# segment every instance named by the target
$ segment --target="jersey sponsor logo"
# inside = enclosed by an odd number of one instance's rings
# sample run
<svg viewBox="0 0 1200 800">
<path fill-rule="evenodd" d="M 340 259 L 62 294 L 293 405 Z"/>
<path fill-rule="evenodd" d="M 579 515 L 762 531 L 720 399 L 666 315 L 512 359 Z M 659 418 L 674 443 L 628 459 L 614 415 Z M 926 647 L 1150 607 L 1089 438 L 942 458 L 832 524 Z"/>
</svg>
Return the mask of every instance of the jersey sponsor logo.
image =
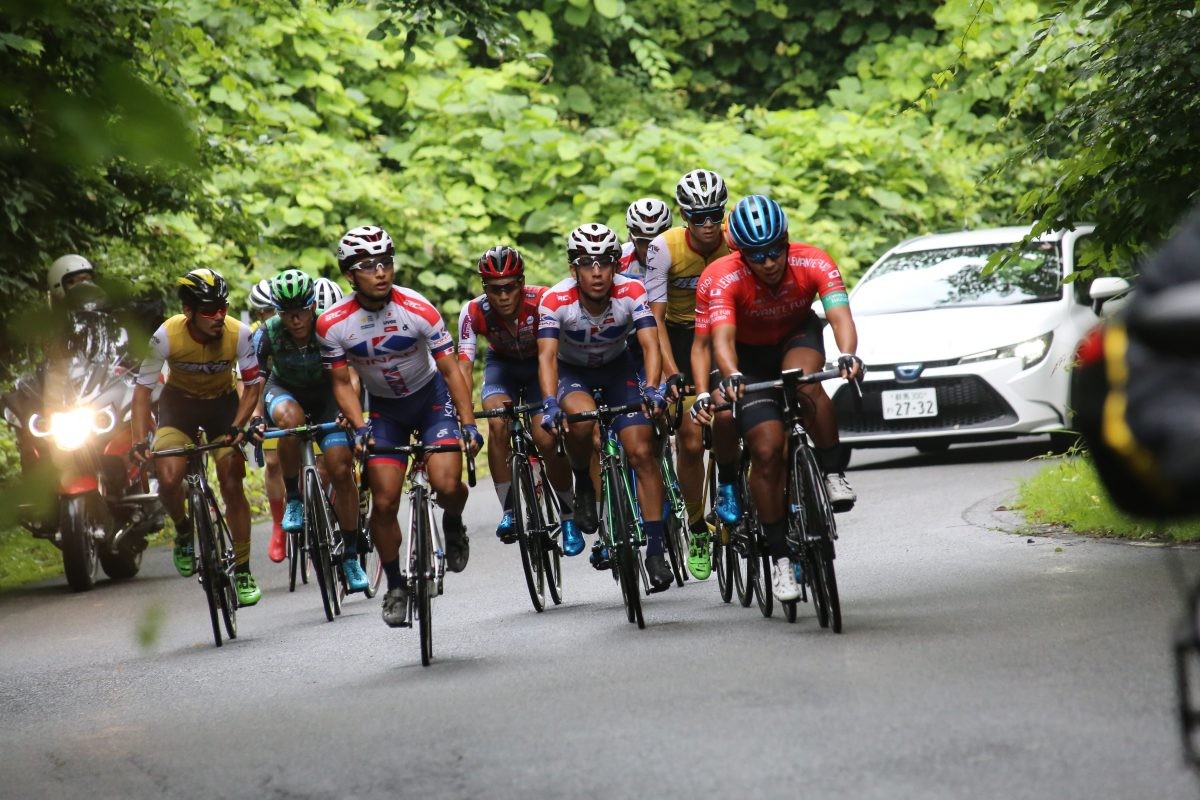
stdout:
<svg viewBox="0 0 1200 800">
<path fill-rule="evenodd" d="M 684 290 L 694 290 L 699 281 L 699 277 L 678 277 L 670 279 L 670 285 L 674 288 Z"/>
<path fill-rule="evenodd" d="M 232 369 L 232 361 L 227 360 L 204 363 L 196 362 L 175 361 L 170 364 L 171 369 L 186 372 L 213 375 L 231 371 Z"/>
</svg>

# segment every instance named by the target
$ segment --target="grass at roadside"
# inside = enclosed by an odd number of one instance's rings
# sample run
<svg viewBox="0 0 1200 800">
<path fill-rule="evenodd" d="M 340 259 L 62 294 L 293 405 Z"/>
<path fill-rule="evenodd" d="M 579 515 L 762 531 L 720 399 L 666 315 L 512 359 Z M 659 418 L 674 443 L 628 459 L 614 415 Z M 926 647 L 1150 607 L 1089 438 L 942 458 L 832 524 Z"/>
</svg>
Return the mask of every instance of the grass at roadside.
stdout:
<svg viewBox="0 0 1200 800">
<path fill-rule="evenodd" d="M 23 528 L 16 527 L 0 530 L 0 592 L 36 581 L 62 574 L 62 565 L 59 550 L 49 541 L 34 538 Z"/>
<path fill-rule="evenodd" d="M 1089 458 L 1084 454 L 1075 453 L 1047 460 L 1043 470 L 1021 483 L 1018 492 L 1017 508 L 1022 511 L 1030 524 L 1058 524 L 1076 533 L 1143 540 L 1162 538 L 1169 541 L 1191 541 L 1200 539 L 1200 519 L 1168 522 L 1159 537 L 1155 522 L 1133 518 L 1122 513 L 1112 504 Z"/>
</svg>

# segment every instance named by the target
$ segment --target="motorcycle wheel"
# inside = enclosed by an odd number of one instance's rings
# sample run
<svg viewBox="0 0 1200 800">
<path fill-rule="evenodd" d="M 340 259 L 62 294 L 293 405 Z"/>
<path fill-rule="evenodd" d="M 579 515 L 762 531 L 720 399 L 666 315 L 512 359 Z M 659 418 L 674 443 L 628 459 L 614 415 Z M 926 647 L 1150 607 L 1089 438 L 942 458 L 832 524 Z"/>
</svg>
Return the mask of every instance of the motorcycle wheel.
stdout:
<svg viewBox="0 0 1200 800">
<path fill-rule="evenodd" d="M 92 532 L 97 523 L 92 511 L 94 504 L 88 502 L 88 495 L 76 495 L 64 499 L 60 519 L 61 546 L 65 577 L 70 588 L 76 592 L 89 590 L 94 587 L 99 560 L 97 542 Z"/>
<path fill-rule="evenodd" d="M 142 551 L 133 553 L 123 548 L 118 553 L 112 553 L 102 546 L 99 553 L 100 564 L 104 572 L 112 580 L 126 580 L 135 577 L 139 572 L 142 560 Z"/>
</svg>

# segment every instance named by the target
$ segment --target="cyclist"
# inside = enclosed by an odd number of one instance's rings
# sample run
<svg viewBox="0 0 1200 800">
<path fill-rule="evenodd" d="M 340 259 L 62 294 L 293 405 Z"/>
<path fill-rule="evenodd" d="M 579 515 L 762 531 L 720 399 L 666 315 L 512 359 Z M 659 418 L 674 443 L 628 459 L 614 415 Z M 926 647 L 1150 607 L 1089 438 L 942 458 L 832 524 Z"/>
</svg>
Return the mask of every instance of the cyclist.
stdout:
<svg viewBox="0 0 1200 800">
<path fill-rule="evenodd" d="M 262 386 L 248 328 L 228 314 L 228 283 L 215 271 L 201 267 L 177 279 L 177 290 L 183 312 L 166 320 L 150 338 L 149 352 L 141 364 L 132 403 L 133 457 L 139 464 L 149 458 L 149 451 L 176 448 L 196 440 L 198 428 L 203 427 L 212 441 L 221 440 L 228 446 L 215 450 L 216 473 L 235 550 L 235 586 L 240 607 L 257 604 L 262 594 L 250 570 L 251 527 L 250 508 L 244 491 L 245 461 L 233 447 L 244 440 L 245 428 L 260 400 Z M 195 573 L 192 521 L 186 515 L 182 484 L 188 461 L 182 456 L 155 460 L 161 502 L 175 524 L 176 535 L 173 556 L 176 569 L 184 578 Z M 146 440 L 151 428 L 151 393 L 165 364 L 170 368 L 159 402 L 159 424 L 150 447 Z M 244 387 L 240 399 L 236 390 L 238 370 Z"/>
<path fill-rule="evenodd" d="M 629 240 L 623 245 L 619 268 L 620 274 L 643 280 L 646 273 L 647 255 L 650 243 L 657 237 L 670 229 L 673 221 L 671 210 L 665 202 L 656 198 L 641 198 L 630 204 L 626 213 L 626 224 Z"/>
<path fill-rule="evenodd" d="M 338 265 L 354 290 L 318 318 L 317 329 L 326 368 L 331 370 L 334 394 L 347 425 L 355 426 L 356 444 L 372 440 L 381 446 L 405 446 L 414 430 L 425 444 L 459 444 L 458 425 L 461 421 L 472 457 L 482 445 L 465 382 L 455 363 L 453 341 L 438 311 L 418 292 L 394 285 L 394 243 L 381 227 L 367 225 L 351 229 L 341 238 L 337 251 Z M 397 517 L 406 466 L 404 457 L 372 454 L 367 467 L 372 504 L 370 523 L 388 583 L 381 610 L 384 623 L 392 627 L 406 625 L 407 599 L 399 555 L 401 533 Z M 461 573 L 469 559 L 469 541 L 461 517 L 468 491 L 461 479 L 462 455 L 456 451 L 431 454 L 427 460 L 428 478 L 443 513 L 447 567 Z M 370 424 L 362 426 L 363 406 L 349 366 L 356 370 L 370 402 Z"/>
<path fill-rule="evenodd" d="M 336 282 L 324 277 L 318 277 L 314 281 L 315 312 L 318 316 L 331 307 L 344 296 L 344 292 Z"/>
<path fill-rule="evenodd" d="M 525 284 L 523 257 L 515 248 L 500 246 L 488 249 L 478 260 L 477 269 L 483 283 L 484 293 L 467 303 L 459 315 L 458 360 L 469 393 L 473 386 L 473 367 L 479 335 L 487 339 L 481 402 L 486 410 L 502 408 L 505 402 L 516 402 L 522 394 L 526 403 L 542 403 L 542 394 L 538 382 L 537 340 L 538 308 L 547 288 Z M 547 464 L 549 477 L 562 504 L 563 551 L 568 556 L 578 555 L 584 549 L 584 541 L 572 517 L 573 498 L 569 468 L 555 451 L 555 440 L 538 425 L 541 415 L 536 414 L 532 434 L 538 451 Z M 507 544 L 516 541 L 511 492 L 510 446 L 507 419 L 492 417 L 489 421 L 490 444 L 488 458 L 496 492 L 505 513 L 497 528 L 497 537 Z"/>
<path fill-rule="evenodd" d="M 646 291 L 640 282 L 616 274 L 621 250 L 615 232 L 603 225 L 592 223 L 577 227 L 567 238 L 567 252 L 571 276 L 548 290 L 540 305 L 538 335 L 539 380 L 544 398 L 542 426 L 551 432 L 561 425 L 567 435 L 567 454 L 575 474 L 576 512 L 582 528 L 595 530 L 595 495 L 588 469 L 593 447 L 593 422 L 567 426 L 560 420 L 563 413 L 578 413 L 596 409 L 592 391 L 602 389 L 607 404 L 620 405 L 646 401 L 657 416 L 665 404 L 659 384 L 661 373 L 654 318 L 646 302 Z M 664 558 L 663 485 L 647 416 L 639 411 L 620 416 L 613 425 L 635 474 L 647 541 L 645 566 L 655 590 L 666 590 L 674 577 Z M 640 377 L 625 343 L 631 329 L 636 329 L 645 351 L 645 390 L 640 388 Z M 599 540 L 591 556 L 598 570 L 608 566 Z M 591 525 L 583 522 L 584 515 L 591 515 Z"/>
<path fill-rule="evenodd" d="M 275 562 L 282 562 L 286 556 L 285 533 L 285 490 L 280 469 L 279 457 L 277 452 L 278 440 L 272 439 L 261 442 L 264 459 L 264 488 L 272 518 L 272 533 L 268 546 L 268 557 Z M 257 351 L 265 323 L 276 315 L 269 279 L 264 278 L 254 285 L 249 292 L 248 301 L 254 321 L 250 325 L 252 343 Z M 300 530 L 302 526 L 302 505 L 293 512 L 292 527 L 288 530 Z M 265 417 L 265 410 L 262 405 L 256 410 L 256 417 Z M 298 526 L 295 519 L 297 512 L 300 516 Z"/>
<path fill-rule="evenodd" d="M 645 283 L 650 303 L 659 327 L 658 337 L 669 402 L 675 402 L 684 386 L 696 383 L 690 366 L 695 320 L 695 291 L 700 276 L 708 264 L 729 253 L 722 227 L 728 194 L 724 180 L 716 172 L 698 169 L 685 174 L 676 185 L 676 199 L 686 224 L 669 230 L 654 239 L 647 248 Z M 690 416 L 681 423 L 677 437 L 678 447 L 677 470 L 681 491 L 685 500 L 692 543 L 689 555 L 689 568 L 697 579 L 707 578 L 711 570 L 708 542 L 708 530 L 703 507 L 704 453 L 701 427 Z"/>
<path fill-rule="evenodd" d="M 338 410 L 329 377 L 324 368 L 316 335 L 315 290 L 313 280 L 300 270 L 290 269 L 277 274 L 269 284 L 278 314 L 265 322 L 256 352 L 260 370 L 265 379 L 264 402 L 268 418 L 279 428 L 290 428 L 305 424 L 306 418 L 314 424 L 336 421 Z M 322 436 L 319 442 L 325 469 L 334 490 L 334 507 L 343 548 L 343 568 L 349 592 L 363 591 L 369 584 L 357 558 L 359 508 L 349 439 L 344 430 Z M 294 504 L 300 508 L 300 529 L 303 529 L 303 510 L 299 482 L 301 441 L 287 437 L 279 439 L 278 454 L 290 514 Z"/>
<path fill-rule="evenodd" d="M 785 474 L 784 462 L 785 438 L 780 407 L 770 392 L 743 396 L 744 384 L 777 378 L 782 369 L 800 368 L 807 373 L 823 370 L 825 359 L 820 320 L 810 309 L 815 296 L 820 296 L 841 354 L 836 361 L 844 379 L 859 377 L 863 363 L 854 355 L 858 337 L 840 272 L 828 254 L 812 245 L 789 241 L 787 218 L 777 202 L 756 194 L 739 200 L 730 216 L 729 231 L 740 251 L 714 265 L 709 314 L 714 359 L 723 377 L 720 388 L 726 397 L 740 401 L 737 423 L 750 455 L 749 489 L 773 559 L 772 585 L 775 596 L 784 601 L 796 599 L 800 594 L 786 546 L 784 514 Z M 838 437 L 833 404 L 819 384 L 809 384 L 802 389 L 812 406 L 808 424 L 834 510 L 846 511 L 857 499 L 836 462 Z"/>
</svg>

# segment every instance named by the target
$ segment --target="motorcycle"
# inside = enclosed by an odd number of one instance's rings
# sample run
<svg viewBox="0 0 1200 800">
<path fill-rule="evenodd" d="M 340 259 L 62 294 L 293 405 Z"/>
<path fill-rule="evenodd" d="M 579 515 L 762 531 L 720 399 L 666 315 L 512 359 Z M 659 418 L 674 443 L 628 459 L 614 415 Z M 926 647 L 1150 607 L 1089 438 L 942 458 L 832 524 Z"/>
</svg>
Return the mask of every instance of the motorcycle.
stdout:
<svg viewBox="0 0 1200 800">
<path fill-rule="evenodd" d="M 113 580 L 130 579 L 139 572 L 147 536 L 162 529 L 165 515 L 157 496 L 157 482 L 128 458 L 133 445 L 130 412 L 138 365 L 128 352 L 128 334 L 103 314 L 74 314 L 65 354 L 59 354 L 33 376 L 18 380 L 6 403 L 5 416 L 10 425 L 26 431 L 34 462 L 29 471 L 53 474 L 54 494 L 42 504 L 28 503 L 19 507 L 22 525 L 36 537 L 50 540 L 61 550 L 65 576 L 71 589 L 83 592 L 94 587 L 98 566 Z"/>
</svg>

